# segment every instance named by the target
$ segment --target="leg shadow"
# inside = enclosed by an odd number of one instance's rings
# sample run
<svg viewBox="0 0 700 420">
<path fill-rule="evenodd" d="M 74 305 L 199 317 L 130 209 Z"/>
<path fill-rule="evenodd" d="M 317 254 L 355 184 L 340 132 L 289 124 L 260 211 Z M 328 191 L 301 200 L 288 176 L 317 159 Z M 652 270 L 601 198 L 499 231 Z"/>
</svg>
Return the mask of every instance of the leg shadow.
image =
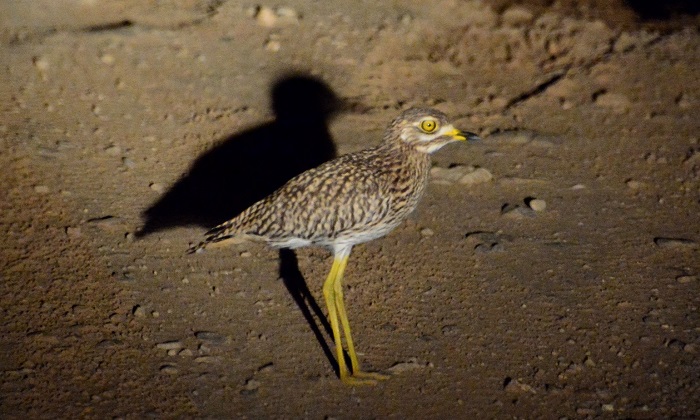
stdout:
<svg viewBox="0 0 700 420">
<path fill-rule="evenodd" d="M 251 205 L 276 190 L 291 178 L 336 156 L 336 151 L 328 129 L 329 121 L 339 108 L 339 102 L 332 90 L 320 80 L 302 75 L 291 75 L 277 81 L 271 91 L 275 120 L 250 130 L 225 137 L 212 149 L 197 158 L 186 175 L 175 183 L 163 196 L 142 214 L 145 221 L 137 236 L 141 237 L 163 230 L 180 226 L 196 226 L 210 228 L 232 218 Z"/>
<path fill-rule="evenodd" d="M 334 356 L 323 335 L 323 329 L 328 336 L 332 337 L 332 329 L 323 311 L 320 307 L 311 293 L 305 280 L 298 267 L 298 261 L 295 252 L 289 249 L 281 249 L 279 252 L 280 263 L 279 272 L 285 286 L 297 305 L 309 325 L 324 353 L 338 375 L 338 364 Z"/>
</svg>

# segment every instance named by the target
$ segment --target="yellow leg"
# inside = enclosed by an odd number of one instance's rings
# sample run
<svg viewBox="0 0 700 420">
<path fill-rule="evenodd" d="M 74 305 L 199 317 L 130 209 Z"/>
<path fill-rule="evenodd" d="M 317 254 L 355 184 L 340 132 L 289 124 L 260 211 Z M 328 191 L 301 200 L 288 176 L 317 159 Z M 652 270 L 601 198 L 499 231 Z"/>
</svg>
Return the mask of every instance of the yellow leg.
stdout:
<svg viewBox="0 0 700 420">
<path fill-rule="evenodd" d="M 356 353 L 354 347 L 349 323 L 344 303 L 342 285 L 342 279 L 349 255 L 349 251 L 342 255 L 334 257 L 333 265 L 324 286 L 324 295 L 328 308 L 330 321 L 333 332 L 337 355 L 340 377 L 345 384 L 354 385 L 375 384 L 377 380 L 381 380 L 389 377 L 377 373 L 365 372 L 361 371 Z M 348 347 L 348 352 L 351 361 L 352 373 L 348 371 L 344 358 L 338 319 L 339 317 L 341 323 Z"/>
</svg>

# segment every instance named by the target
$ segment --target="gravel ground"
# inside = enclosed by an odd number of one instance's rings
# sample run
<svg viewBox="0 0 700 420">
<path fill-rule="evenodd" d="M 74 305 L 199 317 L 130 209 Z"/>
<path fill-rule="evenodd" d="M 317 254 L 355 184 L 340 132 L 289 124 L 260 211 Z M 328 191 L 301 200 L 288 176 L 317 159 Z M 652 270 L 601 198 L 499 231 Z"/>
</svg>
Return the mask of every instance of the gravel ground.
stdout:
<svg viewBox="0 0 700 420">
<path fill-rule="evenodd" d="M 700 24 L 696 2 L 551 1 L 455 1 L 358 2 L 291 0 L 281 3 L 190 0 L 158 1 L 24 0 L 0 3 L 0 235 L 0 409 L 3 418 L 339 418 L 687 418 L 700 417 L 700 134 Z M 185 255 L 208 227 L 231 216 L 299 172 L 334 156 L 376 145 L 388 121 L 410 106 L 433 106 L 447 113 L 458 127 L 481 134 L 482 143 L 451 145 L 435 154 L 430 189 L 412 217 L 389 236 L 355 248 L 346 277 L 346 298 L 356 344 L 364 366 L 393 376 L 375 387 L 347 388 L 337 379 L 320 288 L 332 259 L 322 248 L 280 252 L 255 243 Z"/>
</svg>

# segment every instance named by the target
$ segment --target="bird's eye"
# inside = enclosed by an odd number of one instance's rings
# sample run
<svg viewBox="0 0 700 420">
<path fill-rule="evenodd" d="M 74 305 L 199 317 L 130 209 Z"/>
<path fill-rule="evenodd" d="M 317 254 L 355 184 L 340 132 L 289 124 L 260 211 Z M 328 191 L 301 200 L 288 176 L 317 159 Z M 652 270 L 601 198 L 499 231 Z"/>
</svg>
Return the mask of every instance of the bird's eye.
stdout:
<svg viewBox="0 0 700 420">
<path fill-rule="evenodd" d="M 435 131 L 437 128 L 437 121 L 433 120 L 428 119 L 430 120 L 425 120 L 421 122 L 420 126 L 421 130 L 422 130 L 427 133 L 431 133 Z"/>
</svg>

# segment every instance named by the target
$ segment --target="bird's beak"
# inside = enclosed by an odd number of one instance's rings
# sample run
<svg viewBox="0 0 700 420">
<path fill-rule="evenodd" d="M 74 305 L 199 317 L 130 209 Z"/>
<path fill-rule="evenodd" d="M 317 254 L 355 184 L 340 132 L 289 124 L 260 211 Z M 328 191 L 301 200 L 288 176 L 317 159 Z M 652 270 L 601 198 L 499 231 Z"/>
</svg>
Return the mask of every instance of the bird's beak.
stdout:
<svg viewBox="0 0 700 420">
<path fill-rule="evenodd" d="M 453 130 L 446 133 L 446 135 L 450 136 L 454 139 L 460 141 L 479 141 L 482 139 L 477 135 L 471 132 L 461 131 L 457 129 L 453 129 Z"/>
</svg>

